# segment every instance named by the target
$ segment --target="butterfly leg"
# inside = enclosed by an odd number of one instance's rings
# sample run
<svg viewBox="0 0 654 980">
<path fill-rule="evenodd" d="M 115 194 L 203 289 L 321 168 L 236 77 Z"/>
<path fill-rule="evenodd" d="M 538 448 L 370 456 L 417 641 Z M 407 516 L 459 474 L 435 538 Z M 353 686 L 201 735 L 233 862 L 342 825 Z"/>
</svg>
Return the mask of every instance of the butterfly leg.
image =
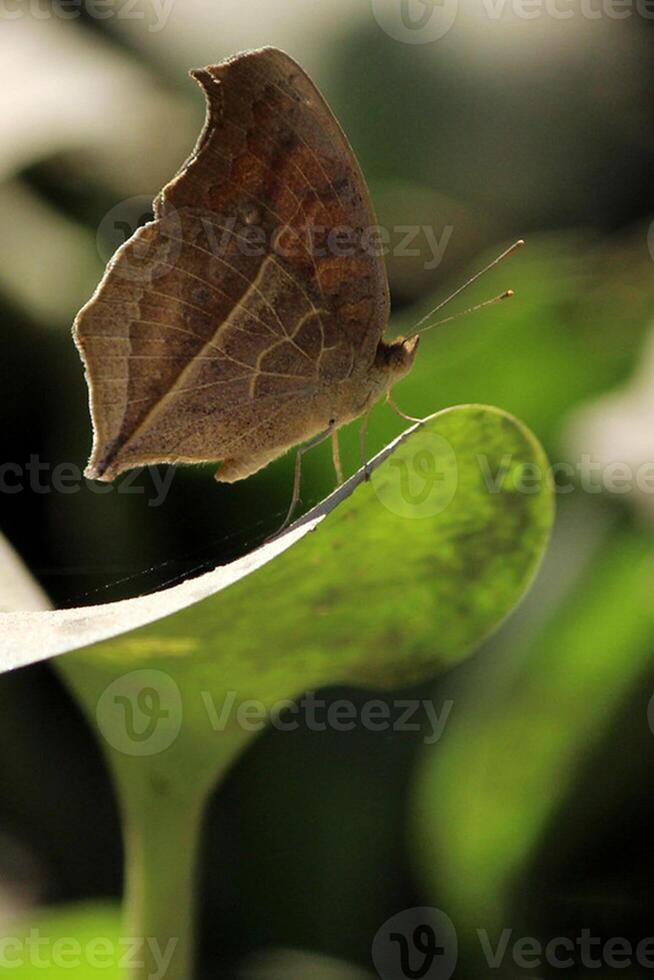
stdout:
<svg viewBox="0 0 654 980">
<path fill-rule="evenodd" d="M 342 468 L 338 433 L 335 429 L 331 434 L 332 442 L 332 454 L 334 467 L 336 475 L 337 487 L 341 485 L 344 481 L 343 471 Z"/>
<path fill-rule="evenodd" d="M 364 417 L 359 432 L 359 441 L 361 461 L 364 472 L 364 477 L 366 481 L 370 481 L 370 471 L 366 443 L 366 439 L 370 416 L 370 412 L 367 412 Z"/>
<path fill-rule="evenodd" d="M 302 459 L 305 453 L 323 443 L 335 433 L 334 426 L 330 426 L 327 430 L 321 433 L 308 443 L 297 450 L 295 464 L 294 483 L 292 497 L 288 512 L 283 523 L 276 534 L 281 534 L 290 524 L 300 499 Z"/>
<path fill-rule="evenodd" d="M 401 418 L 406 421 L 416 423 L 421 423 L 426 420 L 410 416 L 401 411 L 395 402 L 392 396 L 392 392 L 389 391 L 387 395 L 387 402 L 395 413 Z"/>
</svg>

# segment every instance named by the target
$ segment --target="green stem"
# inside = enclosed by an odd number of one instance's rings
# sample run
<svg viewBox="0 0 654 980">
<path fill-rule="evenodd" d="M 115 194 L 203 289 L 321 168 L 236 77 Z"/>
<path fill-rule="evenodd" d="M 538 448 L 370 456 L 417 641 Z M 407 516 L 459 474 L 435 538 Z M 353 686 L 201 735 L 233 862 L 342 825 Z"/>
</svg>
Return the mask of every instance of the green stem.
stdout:
<svg viewBox="0 0 654 980">
<path fill-rule="evenodd" d="M 110 717 L 113 730 L 105 719 L 103 743 L 122 811 L 125 849 L 124 939 L 138 941 L 137 953 L 126 958 L 134 961 L 126 967 L 124 980 L 192 980 L 197 902 L 196 868 L 206 801 L 254 735 L 237 725 L 223 731 L 213 731 L 208 720 L 203 695 L 212 689 L 218 704 L 227 693 L 201 671 L 186 674 L 177 663 L 132 660 L 132 674 L 124 674 L 124 666 L 109 659 L 102 661 L 95 649 L 92 654 L 71 655 L 60 662 L 60 670 L 95 724 L 99 705 L 113 683 L 129 680 L 135 670 L 165 671 L 184 694 L 183 706 L 172 703 L 161 711 L 160 717 L 179 720 L 179 731 L 168 747 L 152 753 L 134 753 L 134 739 L 126 727 L 125 710 L 116 711 Z M 144 682 L 140 680 L 120 698 L 137 698 Z M 147 686 L 158 683 L 156 676 Z"/>
<path fill-rule="evenodd" d="M 137 807 L 128 798 L 125 826 L 126 870 L 124 935 L 139 942 L 138 953 L 127 970 L 125 980 L 191 980 L 193 973 L 197 854 L 204 810 L 204 799 L 162 799 L 159 793 L 151 792 L 140 796 Z"/>
</svg>

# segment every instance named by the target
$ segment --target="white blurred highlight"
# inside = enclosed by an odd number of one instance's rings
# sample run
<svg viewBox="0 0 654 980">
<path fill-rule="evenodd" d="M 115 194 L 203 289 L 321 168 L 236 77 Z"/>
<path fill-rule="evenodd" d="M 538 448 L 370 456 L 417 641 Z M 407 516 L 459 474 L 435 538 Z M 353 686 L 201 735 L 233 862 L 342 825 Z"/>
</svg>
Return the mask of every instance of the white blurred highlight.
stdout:
<svg viewBox="0 0 654 980">
<path fill-rule="evenodd" d="M 200 97 L 196 119 L 186 103 L 162 92 L 150 75 L 132 60 L 78 25 L 52 19 L 39 21 L 27 17 L 5 24 L 0 32 L 0 181 L 46 156 L 75 151 L 93 166 L 99 177 L 125 192 L 125 172 L 129 173 L 130 183 L 141 193 L 152 185 L 155 192 L 184 159 L 194 142 L 204 111 Z"/>
<path fill-rule="evenodd" d="M 566 453 L 573 459 L 586 455 L 604 472 L 613 464 L 626 464 L 633 472 L 654 462 L 654 324 L 648 336 L 639 367 L 631 382 L 618 391 L 601 397 L 576 412 L 568 425 L 564 439 Z M 649 519 L 654 520 L 654 495 L 640 491 L 635 484 L 630 494 L 635 504 Z"/>
</svg>

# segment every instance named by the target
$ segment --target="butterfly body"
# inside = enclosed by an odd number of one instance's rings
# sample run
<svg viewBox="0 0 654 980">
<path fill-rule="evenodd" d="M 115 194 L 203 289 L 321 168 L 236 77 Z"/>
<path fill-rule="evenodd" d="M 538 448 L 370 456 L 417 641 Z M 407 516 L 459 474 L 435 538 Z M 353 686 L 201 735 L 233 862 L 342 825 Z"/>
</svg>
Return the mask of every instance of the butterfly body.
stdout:
<svg viewBox="0 0 654 980">
<path fill-rule="evenodd" d="M 300 418 L 292 412 L 284 419 L 278 419 L 274 429 L 269 435 L 270 455 L 262 455 L 261 438 L 255 435 L 248 445 L 247 439 L 242 443 L 240 457 L 224 459 L 216 475 L 218 482 L 232 483 L 254 474 L 284 453 L 291 447 L 314 439 L 322 433 L 334 432 L 368 413 L 376 402 L 386 395 L 398 381 L 402 379 L 412 367 L 417 348 L 417 338 L 406 344 L 401 341 L 392 345 L 381 342 L 373 367 L 363 375 L 326 385 L 311 398 L 310 405 Z"/>
<path fill-rule="evenodd" d="M 245 478 L 298 444 L 336 430 L 364 413 L 412 368 L 417 340 L 387 343 L 382 339 L 390 314 L 387 275 L 374 234 L 378 227 L 363 176 L 350 146 L 325 101 L 304 71 L 283 52 L 268 47 L 192 73 L 205 92 L 208 105 L 206 125 L 190 158 L 154 202 L 154 221 L 142 228 L 115 254 L 94 296 L 76 317 L 74 336 L 87 370 L 95 442 L 86 475 L 109 481 L 132 467 L 160 463 L 220 462 L 217 479 L 226 483 Z"/>
</svg>

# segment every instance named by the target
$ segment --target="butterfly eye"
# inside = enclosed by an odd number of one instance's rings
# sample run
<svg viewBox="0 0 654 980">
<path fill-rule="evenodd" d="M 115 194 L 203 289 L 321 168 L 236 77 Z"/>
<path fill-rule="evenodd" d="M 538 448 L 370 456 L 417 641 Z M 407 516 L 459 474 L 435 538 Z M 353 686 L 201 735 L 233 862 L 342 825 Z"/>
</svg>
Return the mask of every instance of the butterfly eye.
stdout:
<svg viewBox="0 0 654 980">
<path fill-rule="evenodd" d="M 330 419 L 328 425 L 329 428 L 332 428 L 336 423 L 336 419 Z"/>
</svg>

